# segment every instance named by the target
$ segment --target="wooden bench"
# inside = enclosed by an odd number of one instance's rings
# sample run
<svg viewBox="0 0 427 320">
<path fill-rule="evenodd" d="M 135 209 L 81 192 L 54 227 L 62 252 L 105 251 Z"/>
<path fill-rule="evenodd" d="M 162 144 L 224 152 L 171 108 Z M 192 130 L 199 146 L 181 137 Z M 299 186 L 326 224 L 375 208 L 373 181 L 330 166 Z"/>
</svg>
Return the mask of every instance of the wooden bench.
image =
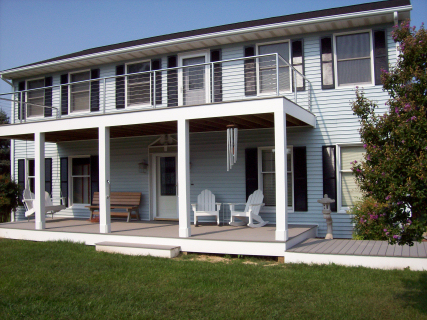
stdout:
<svg viewBox="0 0 427 320">
<path fill-rule="evenodd" d="M 110 199 L 110 208 L 117 211 L 111 211 L 111 217 L 127 217 L 127 222 L 130 222 L 131 218 L 131 215 L 136 215 L 137 220 L 139 220 L 139 215 L 138 208 L 140 204 L 141 200 L 141 193 L 137 192 L 111 192 Z M 85 206 L 90 209 L 91 213 L 90 219 L 93 219 L 94 214 L 99 215 L 99 192 L 95 192 L 91 206 Z"/>
</svg>

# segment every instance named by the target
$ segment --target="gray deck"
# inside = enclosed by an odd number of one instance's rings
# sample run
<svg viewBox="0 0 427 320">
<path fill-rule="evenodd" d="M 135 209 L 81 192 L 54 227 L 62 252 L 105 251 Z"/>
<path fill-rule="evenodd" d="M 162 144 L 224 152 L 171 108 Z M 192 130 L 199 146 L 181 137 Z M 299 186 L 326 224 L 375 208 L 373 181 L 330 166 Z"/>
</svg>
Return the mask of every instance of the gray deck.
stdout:
<svg viewBox="0 0 427 320">
<path fill-rule="evenodd" d="M 347 255 L 370 256 L 397 257 L 423 258 L 427 258 L 427 242 L 415 242 L 412 247 L 408 246 L 390 245 L 385 241 L 361 240 L 356 240 L 337 239 L 329 240 L 314 238 L 309 238 L 297 245 L 286 251 L 289 252 L 319 254 Z"/>
<path fill-rule="evenodd" d="M 240 241 L 249 242 L 276 242 L 275 237 L 276 225 L 269 225 L 259 228 L 250 228 L 246 226 L 240 227 L 210 225 L 201 223 L 198 227 L 191 226 L 191 238 L 195 239 L 206 240 Z M 128 223 L 123 220 L 113 220 L 111 224 L 111 235 L 122 235 L 148 237 L 175 238 L 179 238 L 179 227 L 178 222 L 168 221 L 133 221 Z M 53 217 L 53 219 L 46 218 L 46 227 L 44 231 L 99 234 L 99 223 L 92 223 L 87 220 L 79 219 Z M 27 230 L 35 230 L 35 225 L 34 220 L 30 220 L 29 222 L 25 221 L 4 223 L 0 224 L 0 228 Z M 314 225 L 298 225 L 288 224 L 288 230 L 290 239 L 299 235 L 315 227 Z"/>
</svg>

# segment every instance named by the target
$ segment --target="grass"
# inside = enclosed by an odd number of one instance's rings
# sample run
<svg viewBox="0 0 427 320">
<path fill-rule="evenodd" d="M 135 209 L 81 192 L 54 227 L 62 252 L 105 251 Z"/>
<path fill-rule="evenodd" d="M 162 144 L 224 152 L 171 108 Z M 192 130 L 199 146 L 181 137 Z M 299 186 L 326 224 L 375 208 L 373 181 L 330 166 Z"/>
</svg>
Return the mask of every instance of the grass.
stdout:
<svg viewBox="0 0 427 320">
<path fill-rule="evenodd" d="M 198 318 L 213 319 L 233 318 L 246 319 L 390 319 L 427 319 L 427 272 L 418 272 L 406 270 L 392 270 L 388 271 L 363 268 L 350 268 L 333 265 L 313 266 L 301 264 L 281 264 L 259 259 L 206 259 L 202 262 L 194 255 L 182 256 L 176 259 L 164 259 L 152 257 L 138 257 L 96 252 L 94 247 L 68 242 L 35 242 L 0 239 L 0 319 L 142 319 L 146 318 L 167 319 L 194 319 Z"/>
</svg>

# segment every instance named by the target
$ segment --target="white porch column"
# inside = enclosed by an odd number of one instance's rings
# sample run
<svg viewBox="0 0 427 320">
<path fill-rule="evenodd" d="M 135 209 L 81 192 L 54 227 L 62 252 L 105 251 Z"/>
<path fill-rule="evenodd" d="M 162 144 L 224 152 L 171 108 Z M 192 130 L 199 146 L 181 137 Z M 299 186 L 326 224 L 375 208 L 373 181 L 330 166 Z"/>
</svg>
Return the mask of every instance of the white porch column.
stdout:
<svg viewBox="0 0 427 320">
<path fill-rule="evenodd" d="M 111 233 L 111 225 L 110 202 L 110 127 L 104 127 L 99 127 L 99 132 L 98 136 L 99 144 L 99 200 L 100 208 L 99 212 L 100 222 L 100 233 Z"/>
<path fill-rule="evenodd" d="M 275 148 L 275 157 L 276 189 L 276 230 L 275 239 L 278 241 L 284 241 L 288 240 L 288 227 L 287 204 L 287 148 L 286 125 L 286 114 L 282 108 L 278 111 L 275 111 L 274 116 Z"/>
<path fill-rule="evenodd" d="M 191 237 L 190 216 L 190 174 L 189 135 L 189 120 L 181 119 L 178 122 L 178 193 L 179 227 L 179 237 Z"/>
<path fill-rule="evenodd" d="M 35 203 L 35 226 L 36 230 L 41 230 L 45 229 L 45 133 L 41 132 L 37 132 L 34 134 L 35 140 Z"/>
</svg>

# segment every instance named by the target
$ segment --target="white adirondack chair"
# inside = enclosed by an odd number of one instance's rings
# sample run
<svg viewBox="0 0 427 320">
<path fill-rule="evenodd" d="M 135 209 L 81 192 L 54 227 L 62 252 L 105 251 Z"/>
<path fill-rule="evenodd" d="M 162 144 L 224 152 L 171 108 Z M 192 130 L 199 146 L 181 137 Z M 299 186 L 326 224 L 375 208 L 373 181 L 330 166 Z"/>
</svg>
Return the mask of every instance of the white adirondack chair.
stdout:
<svg viewBox="0 0 427 320">
<path fill-rule="evenodd" d="M 217 225 L 221 224 L 220 223 L 219 218 L 219 214 L 221 203 L 215 203 L 215 196 L 210 190 L 206 189 L 200 193 L 197 200 L 197 204 L 191 204 L 194 212 L 194 225 L 197 226 L 198 224 L 198 217 L 211 216 L 217 216 Z"/>
<path fill-rule="evenodd" d="M 25 209 L 25 217 L 29 218 L 31 216 L 36 213 L 35 212 L 35 204 L 36 202 L 34 193 L 33 193 L 28 189 L 24 189 L 23 196 L 23 201 Z M 52 214 L 52 218 L 53 218 L 53 214 L 61 210 L 67 208 L 63 205 L 53 205 L 52 199 L 47 191 L 45 193 L 45 213 L 48 214 L 48 213 Z"/>
<path fill-rule="evenodd" d="M 262 201 L 264 196 L 261 190 L 257 190 L 249 196 L 247 203 L 229 203 L 230 207 L 231 215 L 231 221 L 228 223 L 233 226 L 241 226 L 246 225 L 253 228 L 257 227 L 261 227 L 267 224 L 269 222 L 263 220 L 259 215 L 260 208 L 265 205 Z M 235 208 L 236 205 L 246 205 L 244 211 L 236 211 Z M 236 221 L 237 217 L 240 221 Z M 258 222 L 255 225 L 254 221 Z"/>
</svg>

